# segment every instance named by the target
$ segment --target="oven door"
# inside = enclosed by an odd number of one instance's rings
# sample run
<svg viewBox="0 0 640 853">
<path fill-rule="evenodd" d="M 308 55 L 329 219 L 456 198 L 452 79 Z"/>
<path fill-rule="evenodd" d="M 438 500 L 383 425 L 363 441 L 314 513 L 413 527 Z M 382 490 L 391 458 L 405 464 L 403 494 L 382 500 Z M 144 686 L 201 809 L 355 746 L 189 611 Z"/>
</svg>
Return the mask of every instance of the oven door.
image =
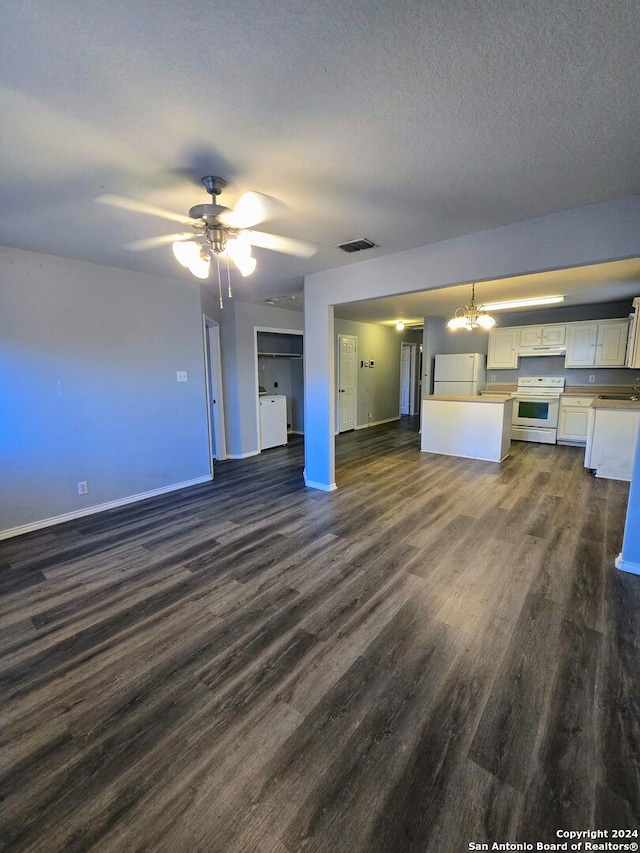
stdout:
<svg viewBox="0 0 640 853">
<path fill-rule="evenodd" d="M 559 397 L 535 396 L 516 396 L 514 401 L 512 422 L 513 426 L 527 426 L 539 428 L 556 429 L 558 424 L 559 408 Z"/>
</svg>

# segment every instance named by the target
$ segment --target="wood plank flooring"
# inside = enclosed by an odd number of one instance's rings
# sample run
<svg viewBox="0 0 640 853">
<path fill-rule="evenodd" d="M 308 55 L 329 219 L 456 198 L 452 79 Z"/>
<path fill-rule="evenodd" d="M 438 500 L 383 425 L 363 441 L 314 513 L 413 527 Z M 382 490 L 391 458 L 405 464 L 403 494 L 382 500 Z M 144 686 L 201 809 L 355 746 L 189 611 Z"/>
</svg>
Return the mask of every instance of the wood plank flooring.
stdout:
<svg viewBox="0 0 640 853">
<path fill-rule="evenodd" d="M 304 488 L 302 438 L 249 460 L 219 463 L 214 482 L 0 543 L 0 850 L 9 851 L 344 853 L 457 853 L 473 843 L 558 842 L 557 829 L 640 829 L 640 578 L 617 572 L 612 561 L 620 549 L 629 486 L 589 476 L 577 448 L 517 443 L 503 465 L 419 453 L 416 419 L 342 435 L 337 439 L 337 492 L 327 494 Z"/>
</svg>

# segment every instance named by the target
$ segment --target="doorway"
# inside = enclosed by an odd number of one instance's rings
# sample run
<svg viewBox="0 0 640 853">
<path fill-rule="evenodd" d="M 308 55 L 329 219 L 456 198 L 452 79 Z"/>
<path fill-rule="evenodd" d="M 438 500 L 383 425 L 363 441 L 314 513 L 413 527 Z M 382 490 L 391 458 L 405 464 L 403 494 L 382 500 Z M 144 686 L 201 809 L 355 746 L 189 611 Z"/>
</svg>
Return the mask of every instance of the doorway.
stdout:
<svg viewBox="0 0 640 853">
<path fill-rule="evenodd" d="M 345 432 L 356 428 L 356 383 L 357 373 L 356 369 L 357 357 L 357 338 L 347 335 L 338 335 L 339 354 L 338 363 L 338 385 L 337 392 L 338 432 Z"/>
<path fill-rule="evenodd" d="M 287 434 L 304 435 L 304 407 L 303 332 L 299 330 L 270 327 L 254 327 L 255 337 L 257 426 L 258 432 L 258 448 L 262 444 L 260 426 L 261 419 L 260 398 L 264 395 L 273 395 L 284 396 L 286 401 L 286 422 Z"/>
<path fill-rule="evenodd" d="M 417 344 L 413 343 L 401 343 L 401 366 L 400 389 L 400 415 L 414 415 L 416 412 L 416 366 Z"/>
<path fill-rule="evenodd" d="M 203 314 L 203 327 L 205 362 L 205 386 L 207 405 L 208 435 L 209 439 L 210 473 L 214 478 L 214 462 L 226 459 L 226 444 L 224 422 L 224 413 L 221 371 L 220 342 L 220 332 L 218 324 L 207 316 Z"/>
</svg>

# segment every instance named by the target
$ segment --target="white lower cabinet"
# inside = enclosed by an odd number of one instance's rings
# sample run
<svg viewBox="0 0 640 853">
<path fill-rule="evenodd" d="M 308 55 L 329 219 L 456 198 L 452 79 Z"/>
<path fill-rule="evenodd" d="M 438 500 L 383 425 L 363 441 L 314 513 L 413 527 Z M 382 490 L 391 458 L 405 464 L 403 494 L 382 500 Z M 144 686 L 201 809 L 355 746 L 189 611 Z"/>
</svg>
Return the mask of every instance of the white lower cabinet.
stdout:
<svg viewBox="0 0 640 853">
<path fill-rule="evenodd" d="M 596 476 L 627 481 L 631 480 L 640 424 L 640 408 L 590 408 L 589 427 L 585 453 L 585 467 L 591 469 Z"/>
<path fill-rule="evenodd" d="M 593 398 L 587 397 L 564 397 L 560 398 L 560 404 L 557 435 L 558 443 L 582 445 L 586 444 L 588 428 L 588 413 Z"/>
</svg>

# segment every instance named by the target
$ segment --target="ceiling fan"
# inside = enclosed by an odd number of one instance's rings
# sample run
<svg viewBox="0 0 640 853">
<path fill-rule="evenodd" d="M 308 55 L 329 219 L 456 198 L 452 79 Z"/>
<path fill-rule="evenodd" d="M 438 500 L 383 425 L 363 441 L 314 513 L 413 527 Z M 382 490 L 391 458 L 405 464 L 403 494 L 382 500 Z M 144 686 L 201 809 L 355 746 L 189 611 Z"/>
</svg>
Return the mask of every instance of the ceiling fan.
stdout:
<svg viewBox="0 0 640 853">
<path fill-rule="evenodd" d="M 226 259 L 228 292 L 232 296 L 229 267 L 231 260 L 244 277 L 255 271 L 256 261 L 250 253 L 253 246 L 269 249 L 309 259 L 317 250 L 317 245 L 309 242 L 253 230 L 252 226 L 281 214 L 286 206 L 269 196 L 253 191 L 243 193 L 233 210 L 217 203 L 217 198 L 227 184 L 221 177 L 205 176 L 201 181 L 211 198 L 212 203 L 198 204 L 190 209 L 188 216 L 111 193 L 102 194 L 96 198 L 99 203 L 156 216 L 190 226 L 192 231 L 158 236 L 129 243 L 126 247 L 134 251 L 148 249 L 170 243 L 176 260 L 198 278 L 208 279 L 212 258 L 216 261 L 221 308 L 223 307 L 220 268 L 220 258 Z"/>
</svg>

